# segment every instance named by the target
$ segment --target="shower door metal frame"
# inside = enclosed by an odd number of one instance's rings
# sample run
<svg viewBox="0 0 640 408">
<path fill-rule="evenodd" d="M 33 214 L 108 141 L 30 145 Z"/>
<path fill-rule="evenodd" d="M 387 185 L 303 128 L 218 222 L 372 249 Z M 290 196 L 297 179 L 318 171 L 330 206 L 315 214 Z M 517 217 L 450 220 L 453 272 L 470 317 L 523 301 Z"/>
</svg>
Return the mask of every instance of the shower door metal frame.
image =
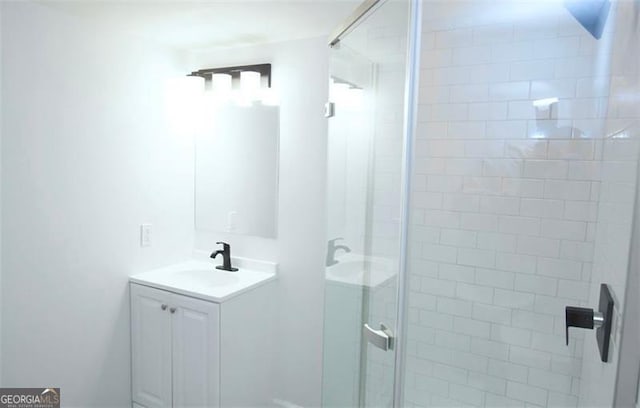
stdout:
<svg viewBox="0 0 640 408">
<path fill-rule="evenodd" d="M 352 12 L 352 14 L 339 26 L 335 29 L 331 36 L 329 40 L 329 46 L 331 47 L 335 45 L 340 41 L 341 37 L 347 33 L 356 25 L 360 22 L 361 18 L 367 14 L 377 5 L 382 2 L 387 0 L 366 0 Z"/>
<path fill-rule="evenodd" d="M 413 164 L 413 145 L 417 118 L 418 90 L 420 67 L 420 51 L 422 20 L 422 13 L 421 0 L 411 0 L 409 15 L 409 24 L 407 36 L 407 58 L 405 80 L 405 91 L 403 143 L 401 206 L 401 217 L 400 260 L 397 287 L 396 347 L 395 358 L 393 404 L 394 408 L 402 408 L 404 401 L 404 371 L 406 356 L 406 337 L 408 329 L 408 287 L 409 283 L 407 263 L 410 207 L 410 199 Z"/>
</svg>

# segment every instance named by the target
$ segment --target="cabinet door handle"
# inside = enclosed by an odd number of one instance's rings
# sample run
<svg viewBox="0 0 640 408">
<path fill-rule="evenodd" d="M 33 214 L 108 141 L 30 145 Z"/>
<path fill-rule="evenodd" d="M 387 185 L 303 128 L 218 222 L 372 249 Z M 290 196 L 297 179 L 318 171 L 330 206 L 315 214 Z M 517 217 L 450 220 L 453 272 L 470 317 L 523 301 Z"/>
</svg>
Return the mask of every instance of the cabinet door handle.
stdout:
<svg viewBox="0 0 640 408">
<path fill-rule="evenodd" d="M 172 314 L 176 312 L 177 308 L 176 307 L 172 307 L 169 309 Z"/>
<path fill-rule="evenodd" d="M 161 308 L 163 311 L 167 309 L 167 304 L 163 304 L 162 303 Z"/>
</svg>

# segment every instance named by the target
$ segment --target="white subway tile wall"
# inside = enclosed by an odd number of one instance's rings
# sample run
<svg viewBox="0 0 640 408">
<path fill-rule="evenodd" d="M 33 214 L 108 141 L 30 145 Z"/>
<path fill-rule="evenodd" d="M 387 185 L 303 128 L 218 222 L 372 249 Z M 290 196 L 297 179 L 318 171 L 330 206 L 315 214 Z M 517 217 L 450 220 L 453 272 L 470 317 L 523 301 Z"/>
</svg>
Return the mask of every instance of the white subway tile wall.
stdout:
<svg viewBox="0 0 640 408">
<path fill-rule="evenodd" d="M 410 314 L 405 397 L 407 406 L 424 407 L 456 406 L 565 407 L 578 405 L 584 334 L 574 330 L 569 347 L 564 344 L 564 306 L 588 304 L 598 217 L 598 201 L 607 193 L 618 204 L 622 188 L 633 201 L 637 152 L 629 152 L 614 141 L 603 142 L 607 134 L 605 118 L 611 118 L 609 57 L 606 36 L 599 42 L 582 29 L 561 3 L 526 2 L 527 14 L 500 2 L 431 2 L 425 7 L 422 42 L 420 96 L 411 209 Z M 628 162 L 621 162 L 620 153 L 628 152 Z M 625 221 L 630 209 L 625 207 L 621 219 Z M 599 186 L 603 176 L 611 181 Z M 557 97 L 556 103 L 542 100 Z M 602 155 L 614 157 L 610 163 Z"/>
</svg>

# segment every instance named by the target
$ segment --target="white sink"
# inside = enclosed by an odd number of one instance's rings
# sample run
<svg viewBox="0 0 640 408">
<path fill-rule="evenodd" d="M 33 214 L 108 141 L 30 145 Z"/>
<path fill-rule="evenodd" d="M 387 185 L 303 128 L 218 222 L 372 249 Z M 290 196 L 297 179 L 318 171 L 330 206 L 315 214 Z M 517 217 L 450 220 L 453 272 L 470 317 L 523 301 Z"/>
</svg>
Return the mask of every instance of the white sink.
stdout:
<svg viewBox="0 0 640 408">
<path fill-rule="evenodd" d="M 153 287 L 201 299 L 220 303 L 249 290 L 273 280 L 276 276 L 275 272 L 245 268 L 240 265 L 234 265 L 240 268 L 235 272 L 229 272 L 216 269 L 215 266 L 220 262 L 210 261 L 191 260 L 131 276 L 130 281 L 135 283 Z"/>
<path fill-rule="evenodd" d="M 325 276 L 327 280 L 344 284 L 371 287 L 376 287 L 396 276 L 395 270 L 398 268 L 391 259 L 376 257 L 370 257 L 362 255 L 349 253 L 337 259 L 338 263 L 327 267 L 325 271 Z"/>
<path fill-rule="evenodd" d="M 361 277 L 368 268 L 369 264 L 365 261 L 355 260 L 340 262 L 327 268 L 327 277 L 335 278 L 336 279 L 341 278 L 345 278 L 345 279 Z"/>
<path fill-rule="evenodd" d="M 221 271 L 216 269 L 208 268 L 209 269 L 190 270 L 177 273 L 171 276 L 176 280 L 176 283 L 183 283 L 189 285 L 195 285 L 205 287 L 220 287 L 237 284 L 240 279 L 238 275 L 234 275 L 238 272 L 229 272 Z"/>
</svg>

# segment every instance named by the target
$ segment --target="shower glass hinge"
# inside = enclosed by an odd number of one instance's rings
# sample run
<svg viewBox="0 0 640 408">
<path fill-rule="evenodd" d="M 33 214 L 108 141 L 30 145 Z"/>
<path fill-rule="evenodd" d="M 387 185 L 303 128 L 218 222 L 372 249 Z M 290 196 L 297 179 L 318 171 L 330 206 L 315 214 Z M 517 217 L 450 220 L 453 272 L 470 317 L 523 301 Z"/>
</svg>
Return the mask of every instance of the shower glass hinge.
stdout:
<svg viewBox="0 0 640 408">
<path fill-rule="evenodd" d="M 330 118 L 335 116 L 335 103 L 333 102 L 327 102 L 325 105 L 325 112 L 324 116 L 327 118 Z"/>
</svg>

